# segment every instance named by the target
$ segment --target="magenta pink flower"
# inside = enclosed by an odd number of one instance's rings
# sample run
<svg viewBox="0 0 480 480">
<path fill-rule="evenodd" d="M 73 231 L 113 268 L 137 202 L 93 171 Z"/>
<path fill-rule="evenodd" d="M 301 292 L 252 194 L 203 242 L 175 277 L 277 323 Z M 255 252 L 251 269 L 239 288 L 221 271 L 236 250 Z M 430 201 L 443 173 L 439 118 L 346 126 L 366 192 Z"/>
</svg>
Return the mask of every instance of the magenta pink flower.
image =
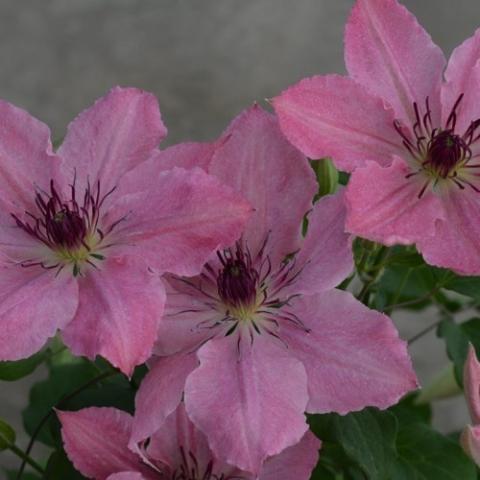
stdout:
<svg viewBox="0 0 480 480">
<path fill-rule="evenodd" d="M 348 211 L 347 229 L 357 235 L 386 244 L 416 244 L 426 261 L 434 265 L 451 268 L 462 274 L 480 274 L 480 104 L 477 97 L 480 84 L 480 31 L 454 50 L 444 74 L 445 60 L 441 51 L 408 11 L 395 0 L 357 0 L 346 27 L 345 56 L 349 77 L 334 75 L 318 76 L 304 80 L 287 90 L 273 101 L 282 129 L 295 146 L 311 158 L 331 156 L 338 168 L 353 172 L 346 195 Z"/>
<path fill-rule="evenodd" d="M 0 132 L 0 204 L 1 208 L 0 253 L 0 360 L 14 360 L 34 354 L 60 328 L 63 332 L 63 339 L 75 354 L 89 356 L 102 355 L 127 374 L 149 357 L 164 307 L 164 288 L 158 274 L 167 271 L 182 275 L 197 274 L 210 253 L 222 245 L 227 245 L 239 237 L 250 208 L 240 196 L 199 169 L 189 171 L 178 168 L 166 171 L 157 159 L 148 159 L 166 134 L 156 100 L 152 95 L 135 89 L 116 88 L 74 120 L 57 155 L 52 152 L 48 128 L 24 111 L 5 102 L 0 102 L 2 125 Z"/>
<path fill-rule="evenodd" d="M 262 467 L 258 477 L 218 460 L 209 448 L 206 437 L 192 424 L 186 414 L 184 406 L 180 404 L 159 429 L 155 431 L 149 440 L 135 447 L 134 451 L 128 449 L 128 443 L 132 427 L 132 417 L 125 412 L 112 408 L 89 408 L 74 412 L 58 412 L 62 427 L 62 435 L 66 452 L 76 467 L 83 475 L 96 480 L 240 480 L 308 480 L 317 460 L 320 443 L 310 432 L 306 433 L 298 444 L 287 449 L 279 455 L 268 459 Z"/>
<path fill-rule="evenodd" d="M 219 251 L 196 278 L 168 277 L 167 313 L 159 330 L 159 339 L 155 350 L 158 356 L 139 391 L 132 440 L 134 444 L 148 437 L 176 407 L 184 393 L 186 409 L 194 424 L 205 433 L 216 457 L 247 471 L 258 473 L 263 461 L 299 441 L 308 429 L 303 412 L 347 412 L 371 405 L 386 408 L 417 384 L 405 346 L 388 317 L 364 307 L 349 293 L 334 288 L 352 271 L 351 239 L 344 231 L 343 193 L 324 198 L 312 208 L 312 199 L 316 191 L 315 178 L 307 160 L 284 139 L 273 116 L 254 106 L 239 116 L 214 146 L 189 145 L 190 161 L 185 147 L 182 165 L 193 165 L 200 150 L 205 153 L 201 160 L 207 171 L 245 194 L 255 209 L 240 241 L 229 249 Z M 302 239 L 301 230 L 304 214 L 310 209 L 308 234 Z M 160 157 L 170 156 L 168 149 Z"/>
</svg>

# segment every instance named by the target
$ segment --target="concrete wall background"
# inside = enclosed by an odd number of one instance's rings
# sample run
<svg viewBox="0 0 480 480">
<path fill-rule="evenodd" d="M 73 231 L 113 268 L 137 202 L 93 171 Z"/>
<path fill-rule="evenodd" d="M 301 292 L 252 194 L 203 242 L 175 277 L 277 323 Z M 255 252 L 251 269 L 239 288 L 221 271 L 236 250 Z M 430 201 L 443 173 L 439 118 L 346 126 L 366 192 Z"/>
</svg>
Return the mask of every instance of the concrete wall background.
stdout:
<svg viewBox="0 0 480 480">
<path fill-rule="evenodd" d="M 237 113 L 254 101 L 275 95 L 287 86 L 303 77 L 317 73 L 343 72 L 343 26 L 353 0 L 1 0 L 0 5 L 0 97 L 23 107 L 50 125 L 55 138 L 61 137 L 69 120 L 114 85 L 133 85 L 152 91 L 158 96 L 165 121 L 170 130 L 168 143 L 189 139 L 203 140 L 215 137 Z M 448 53 L 480 24 L 480 4 L 478 0 L 405 0 L 405 4 L 414 12 L 440 46 Z M 21 429 L 19 412 L 26 402 L 29 385 L 35 376 L 12 385 L 0 383 L 0 415 Z M 421 378 L 427 378 L 445 363 L 443 345 L 431 335 L 414 345 L 412 350 Z M 436 423 L 444 430 L 460 427 L 467 417 L 462 402 L 448 401 L 437 405 Z M 433 320 L 428 314 L 403 316 L 396 320 L 404 336 L 408 337 Z M 1 453 L 0 466 L 16 466 L 18 460 Z M 24 445 L 26 439 L 20 436 L 20 444 Z"/>
</svg>

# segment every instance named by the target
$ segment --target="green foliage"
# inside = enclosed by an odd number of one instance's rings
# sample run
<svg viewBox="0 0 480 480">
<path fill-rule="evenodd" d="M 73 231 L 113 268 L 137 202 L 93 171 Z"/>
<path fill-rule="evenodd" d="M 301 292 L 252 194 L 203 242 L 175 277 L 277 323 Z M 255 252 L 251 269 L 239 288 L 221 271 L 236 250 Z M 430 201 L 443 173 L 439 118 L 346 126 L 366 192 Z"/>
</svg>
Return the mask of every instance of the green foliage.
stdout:
<svg viewBox="0 0 480 480">
<path fill-rule="evenodd" d="M 14 381 L 23 378 L 31 373 L 44 361 L 47 354 L 48 354 L 48 350 L 43 350 L 26 359 L 17 361 L 6 361 L 0 362 L 0 380 L 7 381 Z"/>
<path fill-rule="evenodd" d="M 76 480 L 81 480 L 86 479 L 80 473 L 76 471 L 72 464 L 66 455 L 62 450 L 53 452 L 48 461 L 45 473 L 44 480 L 57 480 L 61 479 Z"/>
<path fill-rule="evenodd" d="M 0 451 L 7 449 L 12 445 L 15 444 L 16 436 L 15 431 L 8 423 L 1 419 L 0 420 Z"/>
</svg>

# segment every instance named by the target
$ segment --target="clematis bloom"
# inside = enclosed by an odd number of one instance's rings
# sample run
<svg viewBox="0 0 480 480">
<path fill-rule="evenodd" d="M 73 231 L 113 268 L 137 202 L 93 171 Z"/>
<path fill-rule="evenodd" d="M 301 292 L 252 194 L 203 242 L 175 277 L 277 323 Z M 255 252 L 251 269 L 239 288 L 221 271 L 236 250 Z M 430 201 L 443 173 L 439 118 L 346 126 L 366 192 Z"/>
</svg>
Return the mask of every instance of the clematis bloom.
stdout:
<svg viewBox="0 0 480 480">
<path fill-rule="evenodd" d="M 218 250 L 199 276 L 192 278 L 168 276 L 166 316 L 160 327 L 152 368 L 140 387 L 131 441 L 133 445 L 148 437 L 176 407 L 184 393 L 187 415 L 206 436 L 216 457 L 247 471 L 258 473 L 264 460 L 297 443 L 307 431 L 304 412 L 347 412 L 371 405 L 386 408 L 417 385 L 404 342 L 400 340 L 390 318 L 365 307 L 349 293 L 333 288 L 351 273 L 353 266 L 350 237 L 344 231 L 343 192 L 322 199 L 312 208 L 312 199 L 316 191 L 315 177 L 306 159 L 282 137 L 275 117 L 254 106 L 235 119 L 221 139 L 209 148 L 190 145 L 190 161 L 186 154 L 182 161 L 193 166 L 199 149 L 210 152 L 202 161 L 207 171 L 245 195 L 255 209 L 239 241 L 230 248 Z M 304 215 L 309 209 L 309 228 L 305 239 L 301 234 Z"/>
<path fill-rule="evenodd" d="M 188 171 L 178 168 L 165 171 L 157 161 L 149 159 L 166 133 L 154 95 L 131 88 L 115 88 L 72 122 L 57 154 L 52 151 L 48 127 L 22 110 L 6 102 L 0 102 L 2 125 L 0 132 L 0 292 L 0 360 L 15 360 L 29 356 L 41 348 L 48 338 L 61 328 L 64 341 L 74 353 L 92 358 L 99 353 L 127 374 L 149 357 L 163 309 L 165 294 L 159 274 L 168 271 L 183 275 L 197 274 L 209 254 L 221 245 L 228 245 L 238 237 L 251 208 L 236 193 L 199 169 Z"/>
<path fill-rule="evenodd" d="M 453 269 L 461 274 L 480 274 L 480 264 L 480 109 L 477 94 L 480 83 L 480 30 L 454 50 L 447 65 L 443 54 L 409 11 L 394 0 L 357 0 L 347 24 L 345 38 L 345 59 L 349 76 L 327 75 L 304 79 L 272 101 L 284 133 L 301 151 L 312 158 L 331 156 L 337 167 L 352 173 L 346 196 L 348 211 L 346 228 L 354 234 L 385 244 L 415 244 L 428 263 Z"/>
<path fill-rule="evenodd" d="M 253 480 L 308 480 L 317 460 L 320 442 L 308 431 L 299 443 L 265 462 L 258 477 L 245 472 L 218 460 L 209 448 L 206 438 L 191 422 L 187 416 L 183 404 L 180 404 L 159 429 L 155 431 L 149 440 L 136 447 L 134 451 L 128 449 L 128 442 L 132 427 L 132 418 L 128 413 L 112 408 L 88 408 L 75 412 L 57 412 L 62 425 L 62 435 L 66 452 L 75 466 L 83 475 L 96 480 Z"/>
</svg>

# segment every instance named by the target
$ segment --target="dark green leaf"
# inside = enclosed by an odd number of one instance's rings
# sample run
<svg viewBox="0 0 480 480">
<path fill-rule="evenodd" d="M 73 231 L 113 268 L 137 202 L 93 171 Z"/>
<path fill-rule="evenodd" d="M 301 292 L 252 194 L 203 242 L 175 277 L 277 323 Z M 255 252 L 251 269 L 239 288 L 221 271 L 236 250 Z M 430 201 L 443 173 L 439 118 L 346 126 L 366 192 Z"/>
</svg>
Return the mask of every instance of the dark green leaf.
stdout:
<svg viewBox="0 0 480 480">
<path fill-rule="evenodd" d="M 415 423 L 421 423 L 430 424 L 432 416 L 432 413 L 430 405 L 419 405 L 415 403 L 418 393 L 408 395 L 397 404 L 388 410 L 395 415 L 399 423 L 403 427 Z"/>
<path fill-rule="evenodd" d="M 44 478 L 47 480 L 58 480 L 62 479 L 75 480 L 84 480 L 85 478 L 78 472 L 74 468 L 72 464 L 68 458 L 63 451 L 55 451 L 50 457 L 48 461 Z"/>
<path fill-rule="evenodd" d="M 458 276 L 451 274 L 451 276 L 446 284 L 444 288 L 451 290 L 466 296 L 470 297 L 479 302 L 480 302 L 480 277 L 476 277 Z"/>
<path fill-rule="evenodd" d="M 4 450 L 8 448 L 12 445 L 15 444 L 16 436 L 14 429 L 7 423 L 0 418 L 0 451 Z"/>
<path fill-rule="evenodd" d="M 9 381 L 15 381 L 28 375 L 34 371 L 44 360 L 48 350 L 43 350 L 26 359 L 17 361 L 8 361 L 0 362 L 0 380 Z"/>
</svg>

